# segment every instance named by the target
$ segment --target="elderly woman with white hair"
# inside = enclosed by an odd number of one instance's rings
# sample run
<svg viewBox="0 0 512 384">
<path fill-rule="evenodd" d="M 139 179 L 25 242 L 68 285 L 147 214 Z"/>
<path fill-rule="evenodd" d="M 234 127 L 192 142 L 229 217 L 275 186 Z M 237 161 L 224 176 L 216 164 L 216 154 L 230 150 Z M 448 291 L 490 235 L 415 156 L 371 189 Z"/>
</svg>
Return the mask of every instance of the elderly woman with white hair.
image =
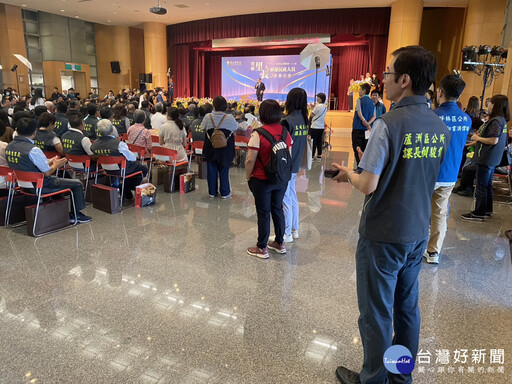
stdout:
<svg viewBox="0 0 512 384">
<path fill-rule="evenodd" d="M 127 144 L 119 140 L 117 136 L 114 135 L 114 130 L 111 121 L 106 119 L 102 119 L 97 124 L 97 131 L 98 137 L 91 146 L 91 151 L 97 156 L 123 156 L 127 159 L 126 176 L 130 175 L 136 172 L 141 171 L 144 177 L 147 175 L 147 167 L 136 162 L 136 157 L 128 148 Z M 132 191 L 134 191 L 136 186 L 140 184 L 142 180 L 143 176 L 136 176 L 138 177 L 127 178 L 125 181 L 124 196 L 125 199 L 129 200 L 133 199 Z M 119 171 L 115 172 L 109 171 L 109 173 L 115 174 L 119 174 Z"/>
</svg>

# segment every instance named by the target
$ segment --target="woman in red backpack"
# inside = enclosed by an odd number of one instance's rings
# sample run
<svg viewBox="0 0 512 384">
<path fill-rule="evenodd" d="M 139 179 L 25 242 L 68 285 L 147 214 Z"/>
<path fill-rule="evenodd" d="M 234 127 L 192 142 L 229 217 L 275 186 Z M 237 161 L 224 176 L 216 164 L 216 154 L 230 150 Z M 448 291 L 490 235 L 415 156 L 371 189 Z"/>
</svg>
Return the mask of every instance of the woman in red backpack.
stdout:
<svg viewBox="0 0 512 384">
<path fill-rule="evenodd" d="M 265 259 L 269 257 L 268 248 L 280 254 L 287 253 L 283 240 L 285 228 L 285 221 L 283 209 L 283 200 L 288 182 L 282 182 L 272 183 L 269 179 L 265 170 L 271 159 L 271 142 L 256 130 L 252 134 L 248 146 L 248 151 L 245 169 L 249 187 L 254 196 L 258 220 L 258 238 L 256 246 L 246 249 L 249 255 Z M 262 128 L 273 136 L 276 141 L 284 141 L 290 150 L 292 145 L 292 140 L 286 129 L 280 124 L 281 116 L 281 109 L 276 100 L 264 100 L 261 105 L 259 111 Z M 270 232 L 270 214 L 274 223 L 275 240 L 268 243 Z"/>
</svg>

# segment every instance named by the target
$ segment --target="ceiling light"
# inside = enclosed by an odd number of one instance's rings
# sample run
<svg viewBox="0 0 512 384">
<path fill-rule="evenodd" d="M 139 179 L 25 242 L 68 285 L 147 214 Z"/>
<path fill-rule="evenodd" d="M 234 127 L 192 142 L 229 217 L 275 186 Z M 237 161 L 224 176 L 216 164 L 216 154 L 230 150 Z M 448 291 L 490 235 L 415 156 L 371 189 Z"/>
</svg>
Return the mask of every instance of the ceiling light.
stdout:
<svg viewBox="0 0 512 384">
<path fill-rule="evenodd" d="M 107 23 L 111 23 L 111 20 L 107 20 Z"/>
<path fill-rule="evenodd" d="M 25 4 L 23 4 L 22 7 L 27 7 L 27 5 Z"/>
<path fill-rule="evenodd" d="M 75 18 L 79 18 L 78 14 L 77 16 L 76 14 Z"/>
<path fill-rule="evenodd" d="M 63 9 L 61 9 L 60 12 L 65 12 L 65 10 Z"/>
</svg>

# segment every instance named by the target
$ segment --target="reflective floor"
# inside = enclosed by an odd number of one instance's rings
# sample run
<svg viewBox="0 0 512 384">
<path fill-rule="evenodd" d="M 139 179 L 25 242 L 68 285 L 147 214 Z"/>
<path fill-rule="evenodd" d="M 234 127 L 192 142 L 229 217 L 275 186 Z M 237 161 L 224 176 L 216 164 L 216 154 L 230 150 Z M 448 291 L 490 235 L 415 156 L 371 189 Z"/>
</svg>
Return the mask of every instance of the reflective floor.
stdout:
<svg viewBox="0 0 512 384">
<path fill-rule="evenodd" d="M 26 228 L 0 229 L 0 383 L 338 383 L 333 372 L 340 363 L 356 371 L 363 361 L 358 329 L 354 255 L 363 196 L 348 184 L 340 185 L 320 177 L 323 163 L 315 163 L 313 170 L 299 176 L 297 187 L 301 208 L 300 238 L 287 246 L 287 253 L 262 260 L 246 255 L 246 247 L 256 244 L 256 216 L 252 197 L 244 181 L 244 169 L 231 169 L 233 199 L 225 200 L 208 198 L 205 180 L 197 180 L 197 190 L 186 195 L 159 193 L 156 207 L 129 208 L 114 216 L 87 207 L 93 222 L 35 240 L 26 236 Z M 415 383 L 510 383 L 512 374 L 512 272 L 509 246 L 502 232 L 512 227 L 510 205 L 496 205 L 496 215 L 484 224 L 462 222 L 459 215 L 471 209 L 472 199 L 455 195 L 451 199 L 449 227 L 440 266 L 423 265 L 420 277 L 422 325 L 420 346 L 422 354 L 414 374 Z M 329 161 L 347 159 L 349 149 L 347 135 L 334 139 L 335 150 L 327 156 Z"/>
</svg>

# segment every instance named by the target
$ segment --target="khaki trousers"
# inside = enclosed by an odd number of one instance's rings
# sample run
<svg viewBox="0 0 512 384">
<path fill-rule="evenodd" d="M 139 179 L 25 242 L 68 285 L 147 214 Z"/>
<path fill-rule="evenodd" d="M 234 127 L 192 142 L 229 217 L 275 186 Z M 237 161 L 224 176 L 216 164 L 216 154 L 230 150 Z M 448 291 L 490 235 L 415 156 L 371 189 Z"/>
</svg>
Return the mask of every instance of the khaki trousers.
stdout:
<svg viewBox="0 0 512 384">
<path fill-rule="evenodd" d="M 449 198 L 452 192 L 453 186 L 449 186 L 445 187 L 439 187 L 434 190 L 431 202 L 431 216 L 430 235 L 427 248 L 427 252 L 433 252 L 440 253 L 445 237 L 447 229 L 447 217 Z"/>
</svg>

